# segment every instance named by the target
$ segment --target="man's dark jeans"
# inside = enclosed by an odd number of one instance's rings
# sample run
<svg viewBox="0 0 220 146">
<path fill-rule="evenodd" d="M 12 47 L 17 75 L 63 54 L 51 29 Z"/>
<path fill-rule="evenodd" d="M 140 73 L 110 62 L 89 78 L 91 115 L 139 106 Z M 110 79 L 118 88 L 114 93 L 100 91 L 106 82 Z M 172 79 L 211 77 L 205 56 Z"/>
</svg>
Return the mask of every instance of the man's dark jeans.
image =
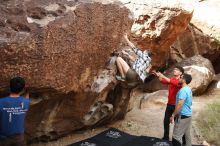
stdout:
<svg viewBox="0 0 220 146">
<path fill-rule="evenodd" d="M 169 140 L 169 136 L 170 122 L 170 118 L 172 115 L 175 109 L 175 105 L 170 105 L 168 103 L 165 111 L 164 122 L 164 135 L 163 139 L 168 140 Z"/>
</svg>

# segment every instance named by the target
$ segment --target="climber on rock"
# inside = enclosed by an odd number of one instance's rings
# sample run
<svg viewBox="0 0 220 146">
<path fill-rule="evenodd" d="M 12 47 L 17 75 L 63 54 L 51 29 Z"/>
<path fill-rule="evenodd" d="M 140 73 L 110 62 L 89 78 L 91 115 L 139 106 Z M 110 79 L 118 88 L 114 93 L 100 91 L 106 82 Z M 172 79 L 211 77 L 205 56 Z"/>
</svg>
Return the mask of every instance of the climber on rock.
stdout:
<svg viewBox="0 0 220 146">
<path fill-rule="evenodd" d="M 120 73 L 120 76 L 116 75 L 116 79 L 120 81 L 135 82 L 139 80 L 141 80 L 143 83 L 145 80 L 147 76 L 148 78 L 150 70 L 152 66 L 150 63 L 151 61 L 150 55 L 151 57 L 151 52 L 149 51 L 142 51 L 137 48 L 136 48 L 134 44 L 128 40 L 127 33 L 126 35 L 125 33 L 124 38 L 129 46 L 130 47 L 131 47 L 136 56 L 136 57 L 130 55 L 124 50 L 121 51 L 123 55 L 127 56 L 126 57 L 134 62 L 132 66 L 130 67 L 126 61 L 121 57 L 117 57 L 116 60 L 116 64 L 118 69 Z"/>
</svg>

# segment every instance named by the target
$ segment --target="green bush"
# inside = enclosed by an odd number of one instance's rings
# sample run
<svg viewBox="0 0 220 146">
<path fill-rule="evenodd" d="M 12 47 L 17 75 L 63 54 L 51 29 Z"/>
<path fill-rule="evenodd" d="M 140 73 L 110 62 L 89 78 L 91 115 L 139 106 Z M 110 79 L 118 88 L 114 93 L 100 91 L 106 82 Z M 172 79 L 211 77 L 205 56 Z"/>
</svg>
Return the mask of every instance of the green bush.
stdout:
<svg viewBox="0 0 220 146">
<path fill-rule="evenodd" d="M 199 129 L 200 130 L 202 135 L 209 143 L 217 145 L 220 145 L 220 102 L 215 102 L 217 103 L 210 104 L 203 110 L 200 112 L 197 121 Z"/>
</svg>

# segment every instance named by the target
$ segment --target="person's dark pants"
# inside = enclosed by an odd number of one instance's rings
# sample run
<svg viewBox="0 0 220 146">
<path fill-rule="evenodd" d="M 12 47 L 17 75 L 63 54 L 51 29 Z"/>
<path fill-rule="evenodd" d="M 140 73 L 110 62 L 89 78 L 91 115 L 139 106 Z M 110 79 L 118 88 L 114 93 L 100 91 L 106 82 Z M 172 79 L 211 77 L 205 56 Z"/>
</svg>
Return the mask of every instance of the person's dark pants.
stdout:
<svg viewBox="0 0 220 146">
<path fill-rule="evenodd" d="M 26 142 L 24 136 L 25 135 L 15 135 L 17 136 L 7 137 L 9 138 L 0 139 L 0 146 L 26 146 Z"/>
<path fill-rule="evenodd" d="M 175 109 L 175 105 L 170 105 L 168 103 L 165 111 L 164 122 L 164 134 L 163 139 L 168 140 L 169 140 L 169 136 L 170 122 L 170 118 L 172 115 Z"/>
</svg>

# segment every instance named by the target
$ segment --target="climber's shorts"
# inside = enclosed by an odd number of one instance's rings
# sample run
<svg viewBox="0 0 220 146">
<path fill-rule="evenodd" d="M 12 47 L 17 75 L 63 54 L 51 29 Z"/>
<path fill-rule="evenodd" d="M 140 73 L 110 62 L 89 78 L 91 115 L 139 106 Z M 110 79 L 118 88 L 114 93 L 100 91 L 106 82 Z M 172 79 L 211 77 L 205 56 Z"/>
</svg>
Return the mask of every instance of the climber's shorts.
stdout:
<svg viewBox="0 0 220 146">
<path fill-rule="evenodd" d="M 126 74 L 126 81 L 131 82 L 136 82 L 137 81 L 139 77 L 137 73 L 136 74 L 136 70 L 135 72 L 134 70 L 129 68 L 129 69 Z"/>
</svg>

